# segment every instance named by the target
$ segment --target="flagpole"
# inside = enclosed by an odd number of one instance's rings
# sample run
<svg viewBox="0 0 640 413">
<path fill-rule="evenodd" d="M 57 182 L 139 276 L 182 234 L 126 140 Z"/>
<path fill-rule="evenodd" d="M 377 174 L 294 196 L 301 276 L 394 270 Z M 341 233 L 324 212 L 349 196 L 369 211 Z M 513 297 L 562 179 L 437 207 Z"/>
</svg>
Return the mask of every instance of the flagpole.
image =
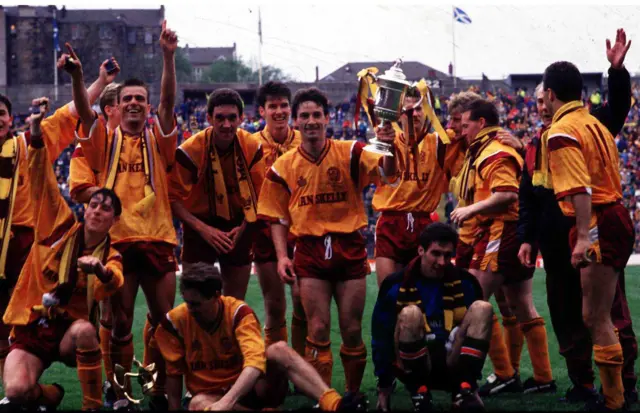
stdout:
<svg viewBox="0 0 640 413">
<path fill-rule="evenodd" d="M 456 59 L 455 32 L 455 6 L 452 6 L 452 36 L 453 58 L 453 71 L 454 92 L 457 87 L 457 83 L 456 72 L 457 68 Z"/>
<path fill-rule="evenodd" d="M 261 87 L 262 83 L 262 61 L 261 57 L 262 39 L 262 34 L 261 17 L 260 6 L 258 9 L 259 20 L 258 24 L 259 44 L 259 51 L 258 49 L 259 54 L 258 58 L 259 70 L 258 68 L 259 84 Z"/>
<path fill-rule="evenodd" d="M 57 50 L 58 42 L 54 41 L 54 59 L 53 63 L 54 69 L 54 99 L 57 105 L 58 97 L 58 76 L 57 59 L 58 61 Z M 56 18 L 57 18 L 56 13 L 56 9 L 54 6 L 53 11 L 53 16 L 54 22 L 57 28 L 57 22 L 55 22 Z M 55 40 L 56 33 L 54 33 L 54 38 Z M 58 35 L 59 37 L 59 32 Z"/>
</svg>

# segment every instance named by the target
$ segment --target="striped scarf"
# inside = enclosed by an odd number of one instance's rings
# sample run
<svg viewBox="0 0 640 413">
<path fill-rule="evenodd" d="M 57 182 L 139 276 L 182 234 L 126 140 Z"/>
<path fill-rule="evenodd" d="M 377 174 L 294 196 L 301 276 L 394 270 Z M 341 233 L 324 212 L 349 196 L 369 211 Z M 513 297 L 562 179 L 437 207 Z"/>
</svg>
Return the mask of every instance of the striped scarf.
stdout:
<svg viewBox="0 0 640 413">
<path fill-rule="evenodd" d="M 155 142 L 155 138 L 152 132 L 147 128 L 145 128 L 144 134 L 141 138 L 143 161 L 143 169 L 145 177 L 144 198 L 135 205 L 136 210 L 142 214 L 146 213 L 155 203 L 156 195 L 156 191 L 154 171 L 154 162 L 153 145 Z M 107 178 L 104 187 L 113 190 L 117 174 L 121 152 L 124 144 L 124 137 L 120 126 L 114 132 L 107 171 Z"/>
<path fill-rule="evenodd" d="M 531 144 L 535 147 L 530 155 L 528 152 L 525 161 L 529 174 L 530 174 L 533 186 L 541 186 L 548 189 L 553 189 L 552 178 L 550 173 L 548 153 L 546 142 L 549 130 L 549 127 L 541 129 L 539 138 L 534 138 Z"/>
<path fill-rule="evenodd" d="M 19 177 L 20 145 L 18 141 L 18 136 L 15 135 L 7 138 L 0 148 L 0 240 L 1 244 L 0 255 L 0 279 L 6 279 L 5 269 L 7 259 L 9 242 L 11 237 L 11 230 L 13 211 Z"/>
<path fill-rule="evenodd" d="M 217 152 L 212 134 L 214 134 L 210 128 L 206 135 L 205 144 L 207 148 L 208 160 L 206 164 L 205 179 L 205 189 L 208 196 L 209 204 L 209 208 L 211 215 L 220 217 L 227 220 L 231 220 L 230 204 L 219 154 Z M 248 163 L 243 152 L 237 137 L 233 141 L 233 146 L 236 178 L 238 183 L 245 221 L 250 222 L 255 222 L 257 217 L 257 195 L 251 177 L 250 170 L 254 163 L 262 157 L 262 148 L 259 149 L 251 164 Z"/>
<path fill-rule="evenodd" d="M 60 252 L 61 256 L 58 269 L 58 284 L 52 292 L 60 300 L 60 306 L 66 305 L 70 300 L 77 285 L 78 279 L 78 269 L 77 262 L 84 248 L 84 226 L 81 224 L 77 224 L 76 229 L 68 238 L 65 243 Z M 87 307 L 89 311 L 89 319 L 96 327 L 100 317 L 99 307 L 94 300 L 94 288 L 97 275 L 93 274 L 86 274 L 87 278 Z M 106 262 L 110 248 L 110 236 L 107 234 L 105 238 L 94 249 L 91 255 L 99 259 L 103 264 Z M 41 306 L 34 306 L 33 311 L 42 311 Z M 46 269 L 45 272 L 50 272 L 52 269 Z"/>
<path fill-rule="evenodd" d="M 443 285 L 444 328 L 449 333 L 455 326 L 460 324 L 466 313 L 466 308 L 461 280 L 453 276 L 453 272 L 445 270 L 445 277 L 442 279 Z M 423 309 L 422 302 L 418 289 L 416 286 L 416 281 L 420 276 L 420 257 L 416 257 L 405 269 L 403 279 L 396 302 L 397 314 L 405 307 L 409 305 L 417 305 L 423 312 L 424 324 L 427 334 L 431 333 L 428 321 Z"/>
<path fill-rule="evenodd" d="M 266 126 L 260 133 L 262 137 L 270 146 L 274 148 L 276 153 L 276 159 L 278 158 L 289 150 L 292 149 L 292 145 L 295 139 L 295 133 L 293 129 L 289 128 L 288 136 L 285 141 L 281 144 L 276 141 L 272 136 Z"/>
<path fill-rule="evenodd" d="M 475 191 L 476 163 L 477 158 L 482 152 L 494 139 L 497 133 L 501 128 L 498 126 L 484 128 L 479 132 L 477 137 L 470 145 L 466 153 L 464 163 L 461 170 L 457 176 L 451 180 L 450 189 L 459 201 L 459 206 L 467 206 L 473 204 Z"/>
</svg>

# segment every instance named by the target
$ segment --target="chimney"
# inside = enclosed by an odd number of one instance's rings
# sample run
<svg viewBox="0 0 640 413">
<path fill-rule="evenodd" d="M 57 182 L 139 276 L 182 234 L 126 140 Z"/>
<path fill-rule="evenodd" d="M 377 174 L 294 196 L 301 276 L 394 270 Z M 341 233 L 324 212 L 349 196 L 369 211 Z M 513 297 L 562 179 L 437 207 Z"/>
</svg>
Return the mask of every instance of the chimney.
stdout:
<svg viewBox="0 0 640 413">
<path fill-rule="evenodd" d="M 66 17 L 67 9 L 66 11 L 66 6 L 63 6 L 61 10 L 61 18 L 65 19 L 64 18 Z"/>
<path fill-rule="evenodd" d="M 165 14 L 165 9 L 164 5 L 161 5 L 160 8 L 159 12 L 161 17 L 164 18 Z"/>
<path fill-rule="evenodd" d="M 318 83 L 319 81 L 319 67 L 320 66 L 316 65 L 315 70 L 316 78 L 315 82 Z"/>
</svg>

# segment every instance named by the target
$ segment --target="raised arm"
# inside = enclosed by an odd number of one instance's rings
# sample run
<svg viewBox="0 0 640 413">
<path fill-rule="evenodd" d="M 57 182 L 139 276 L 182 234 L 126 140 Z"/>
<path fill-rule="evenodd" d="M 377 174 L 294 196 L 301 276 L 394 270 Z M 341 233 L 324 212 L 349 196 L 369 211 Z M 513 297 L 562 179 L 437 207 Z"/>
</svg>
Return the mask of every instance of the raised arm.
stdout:
<svg viewBox="0 0 640 413">
<path fill-rule="evenodd" d="M 58 63 L 58 68 L 62 69 L 71 75 L 72 81 L 72 92 L 75 109 L 81 121 L 84 134 L 88 136 L 92 125 L 95 119 L 95 114 L 91 107 L 89 95 L 85 86 L 82 65 L 80 60 L 69 43 L 64 44 L 68 50 L 68 54 L 64 53 Z"/>
<path fill-rule="evenodd" d="M 162 132 L 169 133 L 174 129 L 174 108 L 176 96 L 176 81 L 175 58 L 175 54 L 178 44 L 178 39 L 175 32 L 167 28 L 166 19 L 162 25 L 162 31 L 160 37 L 160 43 L 163 53 L 163 70 L 161 82 L 160 102 L 158 108 L 158 118 Z"/>
</svg>

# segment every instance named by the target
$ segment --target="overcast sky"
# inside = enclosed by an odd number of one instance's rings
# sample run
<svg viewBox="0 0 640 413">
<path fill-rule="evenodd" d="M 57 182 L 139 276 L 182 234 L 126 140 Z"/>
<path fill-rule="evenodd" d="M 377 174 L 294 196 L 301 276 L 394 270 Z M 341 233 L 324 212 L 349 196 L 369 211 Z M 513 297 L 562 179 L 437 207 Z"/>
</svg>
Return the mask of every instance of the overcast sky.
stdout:
<svg viewBox="0 0 640 413">
<path fill-rule="evenodd" d="M 235 41 L 238 54 L 247 62 L 258 65 L 258 7 L 261 13 L 263 38 L 262 63 L 279 67 L 297 80 L 312 82 L 315 78 L 315 65 L 319 66 L 320 77 L 325 76 L 349 61 L 391 61 L 398 57 L 422 62 L 446 73 L 453 58 L 452 33 L 452 4 L 432 0 L 426 1 L 314 1 L 310 0 L 249 2 L 212 0 L 202 1 L 165 1 L 166 16 L 169 26 L 177 31 L 181 45 L 205 47 L 231 46 Z M 608 66 L 605 53 L 605 38 L 614 39 L 617 28 L 622 27 L 633 42 L 625 63 L 630 72 L 640 72 L 640 4 L 632 1 L 620 6 L 604 6 L 593 1 L 581 2 L 581 6 L 568 4 L 558 6 L 559 1 L 516 2 L 495 2 L 481 4 L 455 3 L 472 18 L 472 24 L 455 23 L 457 76 L 478 79 L 483 72 L 492 79 L 505 77 L 511 73 L 541 73 L 548 64 L 557 60 L 571 60 L 584 72 L 604 72 Z M 53 1 L 5 1 L 4 6 L 20 4 L 44 5 L 53 4 L 70 8 L 158 8 L 161 3 L 141 0 L 109 0 L 105 2 L 89 2 L 85 0 Z"/>
</svg>

